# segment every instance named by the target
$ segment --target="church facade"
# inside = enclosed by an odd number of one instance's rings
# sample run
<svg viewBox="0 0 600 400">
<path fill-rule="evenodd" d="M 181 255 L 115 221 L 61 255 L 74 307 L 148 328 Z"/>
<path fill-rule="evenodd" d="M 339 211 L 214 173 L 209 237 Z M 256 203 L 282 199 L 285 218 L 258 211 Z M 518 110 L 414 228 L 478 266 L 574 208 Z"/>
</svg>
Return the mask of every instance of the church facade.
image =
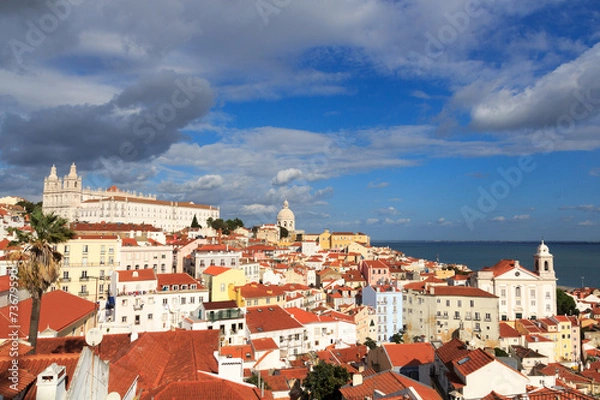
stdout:
<svg viewBox="0 0 600 400">
<path fill-rule="evenodd" d="M 495 295 L 499 298 L 499 315 L 501 320 L 530 319 L 537 319 L 556 315 L 556 283 L 557 279 L 554 271 L 553 256 L 550 252 L 548 246 L 542 241 L 534 255 L 534 271 L 529 270 L 520 265 L 519 260 L 502 260 L 492 267 L 486 267 L 476 272 L 471 279 L 472 285 Z"/>
<path fill-rule="evenodd" d="M 104 222 L 121 223 L 150 224 L 161 229 L 166 232 L 174 232 L 190 226 L 195 215 L 201 226 L 206 226 L 208 218 L 216 219 L 220 217 L 220 209 L 217 207 L 189 202 L 178 202 L 157 200 L 156 196 L 139 194 L 135 192 L 123 191 L 114 186 L 105 190 L 101 189 L 95 190 L 88 187 L 84 188 L 82 184 L 82 177 L 78 175 L 74 162 L 70 168 L 70 173 L 62 178 L 58 177 L 56 167 L 52 166 L 49 176 L 44 179 L 43 204 L 44 213 L 52 212 L 71 221 L 84 221 L 93 223 Z"/>
</svg>

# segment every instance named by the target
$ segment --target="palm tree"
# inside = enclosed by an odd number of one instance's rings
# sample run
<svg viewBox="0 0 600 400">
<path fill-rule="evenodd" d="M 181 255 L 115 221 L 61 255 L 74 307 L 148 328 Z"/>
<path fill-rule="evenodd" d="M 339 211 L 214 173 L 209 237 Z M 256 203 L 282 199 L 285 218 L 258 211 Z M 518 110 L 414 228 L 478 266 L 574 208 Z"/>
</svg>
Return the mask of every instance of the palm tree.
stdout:
<svg viewBox="0 0 600 400">
<path fill-rule="evenodd" d="M 36 347 L 41 307 L 42 295 L 52 284 L 58 281 L 59 277 L 62 254 L 55 249 L 55 244 L 66 242 L 74 236 L 74 232 L 69 228 L 67 220 L 53 213 L 44 214 L 39 206 L 30 215 L 30 225 L 34 232 L 26 232 L 12 227 L 9 231 L 17 236 L 11 245 L 21 247 L 20 251 L 13 256 L 17 263 L 18 269 L 19 286 L 25 289 L 30 293 L 32 301 L 29 334 L 29 339 L 34 353 Z"/>
</svg>

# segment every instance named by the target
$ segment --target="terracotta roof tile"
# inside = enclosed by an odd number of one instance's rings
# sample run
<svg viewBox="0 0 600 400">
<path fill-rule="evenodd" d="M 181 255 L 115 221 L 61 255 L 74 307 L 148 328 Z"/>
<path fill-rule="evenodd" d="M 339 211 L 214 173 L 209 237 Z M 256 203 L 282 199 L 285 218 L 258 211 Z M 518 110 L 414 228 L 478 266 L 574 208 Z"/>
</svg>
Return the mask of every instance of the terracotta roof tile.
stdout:
<svg viewBox="0 0 600 400">
<path fill-rule="evenodd" d="M 96 305 L 92 302 L 60 290 L 56 290 L 44 294 L 42 298 L 39 325 L 39 329 L 43 330 L 49 327 L 59 333 L 78 321 L 93 317 L 96 310 Z M 18 302 L 19 310 L 16 322 L 11 319 L 11 314 L 8 306 L 0 308 L 0 338 L 8 338 L 10 333 L 17 325 L 21 338 L 27 338 L 29 331 L 30 319 L 32 302 L 31 298 Z"/>
<path fill-rule="evenodd" d="M 394 367 L 414 366 L 419 365 L 433 363 L 434 361 L 434 349 L 431 343 L 408 343 L 404 344 L 383 344 L 384 349 L 387 354 L 390 361 Z"/>
<path fill-rule="evenodd" d="M 362 399 L 372 395 L 375 388 L 385 394 L 392 394 L 407 388 L 411 387 L 419 394 L 421 398 L 429 400 L 441 400 L 440 395 L 432 388 L 398 373 L 390 371 L 386 371 L 372 376 L 365 377 L 362 384 L 357 386 L 347 385 L 339 389 L 343 397 L 349 399 Z"/>
<path fill-rule="evenodd" d="M 156 280 L 157 278 L 156 272 L 152 269 L 141 269 L 137 270 L 119 270 L 115 271 L 118 275 L 118 282 L 134 282 L 143 281 Z"/>
<path fill-rule="evenodd" d="M 276 305 L 271 306 L 247 307 L 246 320 L 248 330 L 252 333 L 273 332 L 282 330 L 302 328 L 302 325 L 288 314 L 284 309 Z"/>
</svg>

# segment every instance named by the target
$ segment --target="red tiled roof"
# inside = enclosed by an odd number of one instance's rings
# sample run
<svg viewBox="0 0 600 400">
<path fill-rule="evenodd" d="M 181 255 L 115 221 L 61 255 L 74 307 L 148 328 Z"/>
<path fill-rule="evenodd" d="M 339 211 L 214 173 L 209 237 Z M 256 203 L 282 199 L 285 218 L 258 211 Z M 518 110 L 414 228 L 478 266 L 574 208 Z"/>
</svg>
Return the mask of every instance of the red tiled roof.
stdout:
<svg viewBox="0 0 600 400">
<path fill-rule="evenodd" d="M 500 335 L 498 335 L 502 338 L 507 338 L 511 337 L 513 338 L 518 337 L 522 336 L 521 335 L 518 331 L 508 324 L 504 322 L 500 322 L 499 325 L 499 329 Z"/>
<path fill-rule="evenodd" d="M 276 305 L 266 307 L 251 307 L 247 308 L 246 319 L 248 330 L 253 334 L 265 332 L 272 332 L 290 329 L 302 328 L 302 325 L 288 314 L 284 309 Z"/>
<path fill-rule="evenodd" d="M 262 399 L 259 389 L 255 386 L 243 383 L 238 383 L 226 380 L 217 376 L 212 375 L 211 377 L 203 377 L 201 380 L 192 382 L 188 381 L 178 382 L 174 382 L 169 384 L 152 394 L 152 399 L 157 400 L 189 399 L 206 400 L 250 400 L 254 399 L 258 400 Z M 264 399 L 272 399 L 271 391 L 265 389 L 265 395 Z M 144 397 L 149 399 L 149 396 Z"/>
<path fill-rule="evenodd" d="M 455 359 L 464 357 L 469 351 L 466 346 L 465 343 L 458 339 L 453 339 L 443 345 L 437 349 L 436 354 L 444 364 L 446 364 Z"/>
<path fill-rule="evenodd" d="M 362 399 L 373 395 L 373 388 L 377 388 L 377 390 L 385 394 L 392 394 L 407 388 L 413 388 L 419 394 L 421 398 L 429 400 L 441 400 L 440 395 L 432 388 L 405 376 L 391 371 L 386 371 L 378 374 L 366 377 L 361 385 L 353 386 L 350 384 L 344 386 L 339 390 L 344 398 L 351 399 Z"/>
<path fill-rule="evenodd" d="M 284 296 L 286 292 L 282 286 L 263 285 L 263 284 L 250 283 L 236 288 L 237 289 L 239 288 L 241 294 L 244 299 L 260 298 L 267 297 Z"/>
<path fill-rule="evenodd" d="M 36 349 L 36 354 L 64 354 L 81 353 L 82 349 L 87 346 L 84 336 L 65 336 L 67 337 L 45 338 L 38 338 Z M 118 355 L 122 348 L 130 344 L 130 334 L 104 334 L 101 342 L 95 349 L 102 360 L 113 361 Z"/>
<path fill-rule="evenodd" d="M 471 351 L 466 355 L 462 358 L 454 359 L 452 362 L 456 371 L 460 372 L 465 377 L 470 374 L 491 363 L 495 360 L 493 357 L 478 347 L 477 349 Z"/>
<path fill-rule="evenodd" d="M 140 231 L 150 231 L 157 232 L 161 231 L 161 229 L 148 224 L 119 223 L 108 223 L 104 222 L 96 223 L 79 222 L 75 222 L 71 224 L 71 229 L 77 232 L 86 231 L 96 231 L 119 232 Z"/>
<path fill-rule="evenodd" d="M 142 269 L 138 270 L 119 270 L 115 271 L 118 275 L 118 282 L 134 282 L 143 281 L 156 280 L 157 276 L 154 269 Z"/>
<path fill-rule="evenodd" d="M 68 389 L 79 360 L 79 354 L 41 354 L 23 356 L 18 359 L 19 375 L 18 390 L 23 390 L 30 384 L 35 382 L 39 374 L 52 364 L 55 363 L 60 366 L 64 366 L 67 377 L 66 382 L 66 389 Z M 12 398 L 15 394 L 14 390 L 10 389 L 11 381 L 7 379 L 10 373 L 8 369 L 12 362 L 12 358 L 4 358 L 0 360 L 0 394 L 8 398 Z M 37 386 L 34 384 L 26 391 L 25 400 L 36 400 Z"/>
<path fill-rule="evenodd" d="M 132 238 L 123 238 L 122 241 L 122 246 L 129 247 L 135 247 L 139 246 L 139 245 L 136 239 Z"/>
<path fill-rule="evenodd" d="M 169 273 L 165 274 L 157 274 L 158 285 L 159 289 L 164 286 L 181 285 L 197 285 L 200 289 L 202 286 L 199 282 L 186 273 Z"/>
<path fill-rule="evenodd" d="M 320 360 L 328 363 L 337 364 L 349 364 L 355 362 L 359 362 L 364 359 L 368 351 L 367 346 L 363 345 L 353 345 L 347 348 L 333 348 L 333 346 L 330 346 L 325 350 L 317 352 L 317 356 Z"/>
<path fill-rule="evenodd" d="M 130 203 L 136 203 L 158 205 L 164 205 L 178 207 L 188 208 L 207 209 L 216 210 L 217 208 L 208 205 L 196 204 L 189 202 L 179 202 L 158 200 L 137 198 L 133 197 L 121 196 L 111 196 L 110 199 L 114 199 L 116 201 L 127 201 Z M 105 202 L 109 199 L 107 197 L 102 199 L 92 199 L 84 201 L 83 203 L 90 203 Z"/>
<path fill-rule="evenodd" d="M 171 382 L 184 381 L 193 381 L 198 379 L 198 371 L 217 372 L 219 367 L 213 355 L 219 346 L 219 330 L 190 331 L 184 330 L 164 332 L 148 332 L 140 334 L 139 338 L 130 344 L 124 355 L 111 365 L 111 370 L 114 365 L 130 371 L 135 371 L 139 374 L 138 389 L 142 390 L 143 398 L 149 398 L 152 392 L 157 393 Z M 120 382 L 111 380 L 109 387 L 109 392 L 115 390 L 123 396 L 128 382 Z"/>
<path fill-rule="evenodd" d="M 434 349 L 431 343 L 425 343 L 389 344 L 383 344 L 384 349 L 393 367 L 397 367 L 414 366 L 433 363 L 434 359 Z"/>
<path fill-rule="evenodd" d="M 44 294 L 42 298 L 40 315 L 39 328 L 42 331 L 48 327 L 60 333 L 71 325 L 78 321 L 93 317 L 96 310 L 96 304 L 92 302 L 60 290 L 56 290 Z M 16 322 L 12 320 L 13 316 L 11 314 L 8 306 L 0 308 L 0 338 L 8 338 L 14 327 L 18 325 L 19 337 L 24 338 L 28 337 L 29 331 L 32 300 L 29 298 L 18 303 L 18 314 Z"/>
<path fill-rule="evenodd" d="M 262 351 L 275 350 L 279 348 L 278 346 L 273 339 L 274 338 L 258 338 L 252 340 L 251 343 L 255 351 Z"/>
<path fill-rule="evenodd" d="M 207 275 L 216 276 L 220 275 L 233 269 L 224 267 L 216 266 L 210 266 L 204 270 L 203 274 Z"/>
</svg>

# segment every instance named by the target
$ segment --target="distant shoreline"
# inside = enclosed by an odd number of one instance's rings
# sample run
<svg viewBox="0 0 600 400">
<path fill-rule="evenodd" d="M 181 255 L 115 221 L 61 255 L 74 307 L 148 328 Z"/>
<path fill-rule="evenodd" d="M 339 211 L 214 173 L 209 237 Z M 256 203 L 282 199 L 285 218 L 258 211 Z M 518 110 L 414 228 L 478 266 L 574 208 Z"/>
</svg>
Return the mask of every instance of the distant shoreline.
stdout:
<svg viewBox="0 0 600 400">
<path fill-rule="evenodd" d="M 541 242 L 539 240 L 525 241 L 520 241 L 486 240 L 378 240 L 372 239 L 370 244 L 399 243 L 447 243 L 470 244 L 490 244 L 494 243 L 507 244 L 538 244 Z M 586 244 L 599 245 L 600 241 L 545 241 L 549 244 Z"/>
</svg>

